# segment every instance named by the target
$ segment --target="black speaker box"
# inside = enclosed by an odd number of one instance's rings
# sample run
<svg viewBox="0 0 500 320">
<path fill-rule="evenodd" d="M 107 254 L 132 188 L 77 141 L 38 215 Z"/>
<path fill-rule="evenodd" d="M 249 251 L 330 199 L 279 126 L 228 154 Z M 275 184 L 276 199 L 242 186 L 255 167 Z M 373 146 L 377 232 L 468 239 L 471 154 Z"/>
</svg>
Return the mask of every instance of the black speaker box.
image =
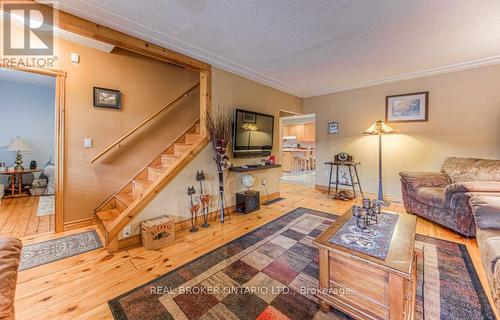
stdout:
<svg viewBox="0 0 500 320">
<path fill-rule="evenodd" d="M 236 193 L 236 212 L 241 213 L 247 214 L 256 211 L 260 209 L 260 193 L 257 191 L 250 190 L 248 191 Z"/>
</svg>

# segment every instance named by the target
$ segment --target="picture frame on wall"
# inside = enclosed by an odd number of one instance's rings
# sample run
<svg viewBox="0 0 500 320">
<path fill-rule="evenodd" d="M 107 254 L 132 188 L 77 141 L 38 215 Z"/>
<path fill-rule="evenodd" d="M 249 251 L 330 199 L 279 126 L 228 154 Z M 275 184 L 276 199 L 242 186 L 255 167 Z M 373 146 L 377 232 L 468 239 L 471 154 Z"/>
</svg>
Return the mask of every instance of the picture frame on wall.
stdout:
<svg viewBox="0 0 500 320">
<path fill-rule="evenodd" d="M 386 122 L 421 122 L 428 121 L 429 105 L 429 91 L 421 92 L 388 96 L 386 96 L 386 116 L 385 118 Z"/>
<path fill-rule="evenodd" d="M 121 92 L 117 90 L 103 88 L 97 87 L 93 87 L 93 101 L 94 107 L 104 108 L 117 109 L 121 109 Z"/>
<path fill-rule="evenodd" d="M 339 123 L 337 122 L 331 121 L 329 122 L 328 123 L 328 134 L 338 134 L 339 132 Z"/>
</svg>

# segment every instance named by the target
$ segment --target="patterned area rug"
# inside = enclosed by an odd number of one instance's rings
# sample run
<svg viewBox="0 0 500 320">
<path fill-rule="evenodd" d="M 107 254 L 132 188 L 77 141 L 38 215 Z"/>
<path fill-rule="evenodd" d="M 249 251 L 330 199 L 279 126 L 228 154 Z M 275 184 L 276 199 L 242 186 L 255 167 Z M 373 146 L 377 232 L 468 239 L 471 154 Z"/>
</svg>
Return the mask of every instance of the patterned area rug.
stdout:
<svg viewBox="0 0 500 320">
<path fill-rule="evenodd" d="M 93 230 L 91 231 L 85 232 L 59 238 L 24 246 L 22 250 L 20 266 L 20 271 L 21 271 L 52 262 L 73 256 L 93 250 L 103 247 L 96 232 Z"/>
<path fill-rule="evenodd" d="M 41 216 L 53 214 L 55 213 L 55 197 L 54 195 L 51 195 L 47 196 L 40 196 L 39 199 L 37 211 L 37 216 Z"/>
<path fill-rule="evenodd" d="M 144 285 L 122 295 L 108 302 L 115 319 L 200 319 L 204 320 L 213 319 L 227 320 L 234 319 L 316 319 L 351 319 L 344 314 L 336 311 L 325 314 L 321 312 L 313 293 L 318 286 L 318 251 L 311 242 L 336 219 L 334 215 L 303 208 L 299 208 L 219 248 Z M 417 264 L 418 268 L 416 314 L 416 319 L 469 319 L 495 319 L 464 245 L 419 236 L 417 243 L 420 252 Z"/>
</svg>

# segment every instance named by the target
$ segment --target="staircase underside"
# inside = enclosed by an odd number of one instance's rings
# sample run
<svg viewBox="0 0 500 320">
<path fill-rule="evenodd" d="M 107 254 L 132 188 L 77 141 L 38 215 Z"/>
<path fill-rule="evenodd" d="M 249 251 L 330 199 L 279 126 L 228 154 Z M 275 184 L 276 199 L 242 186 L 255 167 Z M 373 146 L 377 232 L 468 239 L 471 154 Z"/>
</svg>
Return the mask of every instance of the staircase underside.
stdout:
<svg viewBox="0 0 500 320">
<path fill-rule="evenodd" d="M 207 145 L 208 140 L 200 134 L 200 126 L 199 121 L 197 121 L 187 130 L 159 156 L 155 159 L 102 205 L 98 209 L 96 216 L 97 223 L 104 235 L 106 248 L 110 251 L 118 251 L 118 235 L 121 231 L 170 181 Z"/>
</svg>

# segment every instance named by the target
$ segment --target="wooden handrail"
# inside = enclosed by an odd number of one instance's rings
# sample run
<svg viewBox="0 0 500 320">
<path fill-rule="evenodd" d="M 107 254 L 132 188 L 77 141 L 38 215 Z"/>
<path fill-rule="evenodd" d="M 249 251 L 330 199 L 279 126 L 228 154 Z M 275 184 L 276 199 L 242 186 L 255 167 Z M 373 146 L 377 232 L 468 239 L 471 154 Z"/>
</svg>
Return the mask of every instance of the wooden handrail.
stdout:
<svg viewBox="0 0 500 320">
<path fill-rule="evenodd" d="M 187 95 L 189 93 L 200 85 L 200 83 L 196 84 L 176 98 L 171 101 L 166 105 L 156 112 L 147 118 L 137 126 L 126 133 L 121 137 L 106 148 L 92 159 L 89 163 L 93 163 L 104 155 L 128 137 L 134 133 L 151 120 Z"/>
</svg>

